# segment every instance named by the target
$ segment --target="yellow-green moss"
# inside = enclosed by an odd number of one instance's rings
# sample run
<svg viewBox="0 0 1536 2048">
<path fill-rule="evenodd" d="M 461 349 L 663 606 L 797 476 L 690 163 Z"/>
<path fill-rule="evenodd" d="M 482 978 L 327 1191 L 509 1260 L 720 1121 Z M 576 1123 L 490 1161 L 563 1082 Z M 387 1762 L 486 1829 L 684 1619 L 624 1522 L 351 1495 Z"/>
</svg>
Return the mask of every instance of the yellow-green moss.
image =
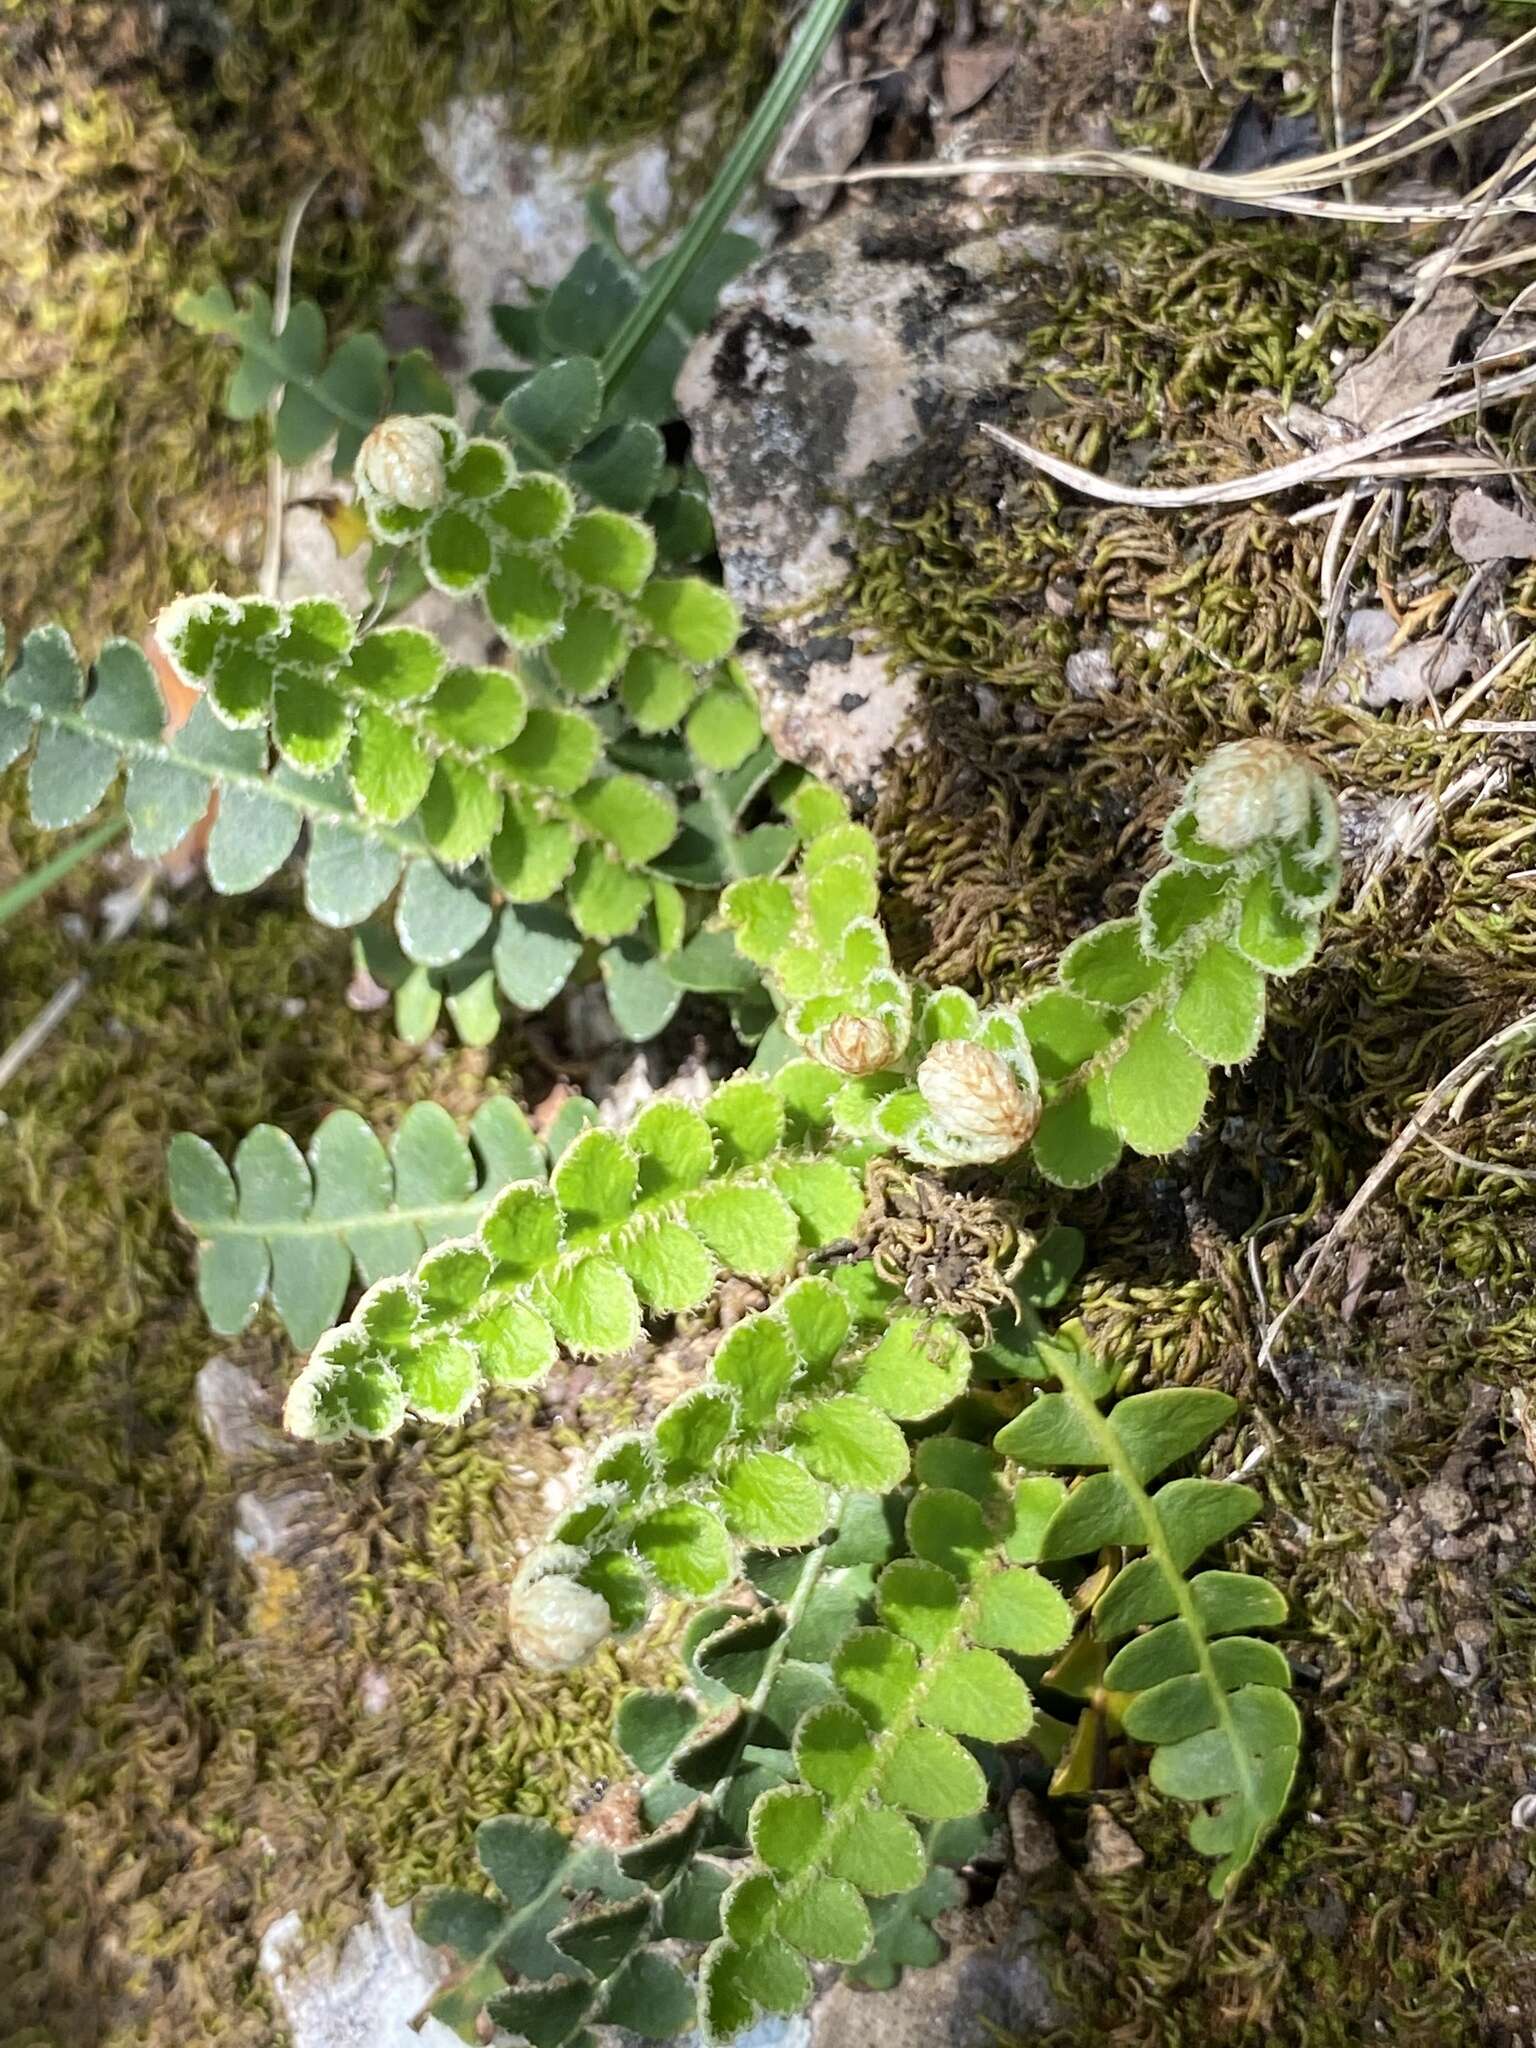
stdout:
<svg viewBox="0 0 1536 2048">
<path fill-rule="evenodd" d="M 297 251 L 296 278 L 338 325 L 376 320 L 392 281 L 394 250 L 433 185 L 421 127 L 456 90 L 515 87 L 518 132 L 545 141 L 616 141 L 677 122 L 692 87 L 709 78 L 713 119 L 696 152 L 701 175 L 738 124 L 768 64 L 779 12 L 770 0 L 689 0 L 658 10 L 631 0 L 452 0 L 235 0 L 222 11 L 176 4 L 160 12 L 98 0 L 15 0 L 0 18 L 0 213 L 8 227 L 0 265 L 0 523 L 10 539 L 0 563 L 0 615 L 14 631 L 55 613 L 93 639 L 110 630 L 135 631 L 171 593 L 231 572 L 223 547 L 259 516 L 259 430 L 222 421 L 216 399 L 226 368 L 218 349 L 177 329 L 168 309 L 179 289 L 214 277 L 269 279 L 282 218 L 299 191 L 323 172 Z"/>
<path fill-rule="evenodd" d="M 1536 1351 L 1536 1185 L 1479 1174 L 1424 1146 L 1376 1201 L 1349 1275 L 1334 1273 L 1260 1378 L 1252 1359 L 1299 1251 L 1357 1187 L 1429 1085 L 1529 1002 L 1536 902 L 1529 878 L 1536 809 L 1523 753 L 1477 803 L 1449 804 L 1427 846 L 1392 862 L 1385 883 L 1353 900 L 1366 854 L 1390 837 L 1397 811 L 1498 760 L 1488 737 L 1440 730 L 1417 709 L 1370 712 L 1319 697 L 1321 525 L 1290 526 L 1288 504 L 1156 513 L 1102 506 L 1055 489 L 974 436 L 924 453 L 860 537 L 851 588 L 858 622 L 922 678 L 918 746 L 893 763 L 875 813 L 905 962 L 993 997 L 1019 993 L 1093 920 L 1129 910 L 1183 776 L 1210 746 L 1247 732 L 1273 731 L 1308 749 L 1344 795 L 1351 878 L 1316 966 L 1274 990 L 1264 1047 L 1246 1070 L 1220 1079 L 1201 1138 L 1177 1160 L 1128 1163 L 1099 1191 L 1061 1206 L 1089 1233 L 1090 1265 L 1078 1303 L 1097 1339 L 1140 1385 L 1197 1380 L 1242 1394 L 1247 1419 L 1229 1462 L 1255 1449 L 1271 1511 L 1239 1551 L 1289 1592 L 1309 1748 L 1294 1807 L 1236 1900 L 1216 1915 L 1176 1813 L 1138 1775 L 1106 1793 L 1148 1860 L 1112 1883 L 1076 1875 L 1079 1820 L 1064 1818 L 1075 1872 L 1037 1902 L 1063 1938 L 1061 1986 L 1073 2016 L 1052 2048 L 1104 2041 L 1120 2048 L 1348 2048 L 1375 2038 L 1434 2048 L 1503 2041 L 1536 2006 L 1536 1876 L 1529 1836 L 1510 1829 L 1536 1723 L 1536 1488 L 1514 1487 L 1482 1510 L 1506 1531 L 1487 1553 L 1419 1557 L 1405 1611 L 1385 1572 L 1425 1489 L 1470 1445 L 1481 1473 L 1515 1428 Z M 1058 264 L 1021 280 L 1016 418 L 1028 434 L 1089 464 L 1111 455 L 1161 481 L 1221 477 L 1277 458 L 1262 415 L 1330 392 L 1328 345 L 1370 346 L 1383 321 L 1351 292 L 1358 251 L 1341 235 L 1209 218 L 1139 197 L 1077 215 Z M 1533 1168 L 1527 1055 L 1479 1092 L 1450 1141 L 1472 1157 Z M 1410 493 L 1397 537 L 1384 530 L 1357 573 L 1357 591 L 1415 573 L 1460 585 L 1429 491 Z M 1459 1686 L 1443 1674 L 1468 1619 L 1492 1624 L 1481 1673 Z M 1523 620 L 1536 584 L 1522 573 L 1504 601 Z M 1499 702 L 1507 716 L 1529 715 L 1528 687 L 1515 684 Z"/>
<path fill-rule="evenodd" d="M 606 1730 L 629 1650 L 569 1679 L 533 1679 L 508 1659 L 503 1606 L 518 1540 L 541 1536 L 551 1508 L 541 1489 L 567 1469 L 570 1427 L 534 1427 L 528 1402 L 500 1402 L 463 1430 L 419 1433 L 371 1452 L 275 1447 L 234 1467 L 203 1440 L 192 1395 L 195 1372 L 220 1347 L 277 1396 L 293 1370 L 286 1346 L 261 1332 L 219 1347 L 197 1308 L 189 1245 L 165 1207 L 163 1153 L 170 1132 L 190 1125 L 225 1146 L 262 1118 L 303 1133 L 337 1103 L 377 1115 L 427 1094 L 463 1114 L 485 1094 L 486 1055 L 457 1052 L 432 1065 L 393 1042 L 386 1022 L 345 1011 L 346 940 L 313 927 L 287 885 L 223 905 L 198 888 L 172 903 L 170 921 L 99 951 L 59 921 L 90 898 L 81 880 L 8 931 L 0 1037 L 6 1043 L 77 964 L 95 977 L 83 1003 L 8 1088 L 0 1139 L 0 1325 L 6 1330 L 0 1481 L 7 1572 L 0 1635 L 0 1859 L 16 1888 L 0 1918 L 1 2042 L 165 2048 L 190 2041 L 268 2048 L 276 2036 L 255 1967 L 261 1929 L 295 1906 L 317 1932 L 347 1925 L 375 1883 L 395 1900 L 431 1881 L 471 1878 L 473 1823 L 496 1810 L 540 1811 L 560 1818 L 615 1765 Z M 247 1566 L 234 1548 L 235 1497 L 309 1490 L 303 1555 Z M 0 882 L 31 849 L 0 841 Z"/>
</svg>

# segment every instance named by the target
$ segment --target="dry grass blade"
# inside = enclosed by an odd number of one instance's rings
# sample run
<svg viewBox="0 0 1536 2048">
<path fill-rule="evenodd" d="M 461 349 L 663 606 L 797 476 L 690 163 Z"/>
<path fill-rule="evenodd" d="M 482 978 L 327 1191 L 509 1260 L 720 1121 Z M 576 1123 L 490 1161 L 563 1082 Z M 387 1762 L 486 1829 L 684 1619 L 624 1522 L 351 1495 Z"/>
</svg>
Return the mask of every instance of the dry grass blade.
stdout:
<svg viewBox="0 0 1536 2048">
<path fill-rule="evenodd" d="M 1393 814 L 1393 828 L 1374 852 L 1357 887 L 1351 908 L 1359 912 L 1388 872 L 1405 859 L 1419 855 L 1438 837 L 1451 814 L 1465 807 L 1469 809 L 1509 786 L 1508 764 L 1482 758 L 1463 769 L 1442 789 L 1430 788 L 1415 799 L 1401 798 Z"/>
<path fill-rule="evenodd" d="M 274 445 L 268 448 L 266 467 L 267 508 L 258 588 L 268 598 L 276 597 L 281 573 L 285 487 L 285 466 Z M 292 271 L 299 233 L 306 211 L 324 181 L 324 172 L 312 180 L 290 206 L 285 219 L 278 248 L 273 301 L 273 334 L 281 334 L 287 323 L 291 305 Z M 281 398 L 280 390 L 269 403 L 268 413 L 273 425 Z"/>
<path fill-rule="evenodd" d="M 978 156 L 945 163 L 914 163 L 864 166 L 841 173 L 801 173 L 774 180 L 778 189 L 796 191 L 831 182 L 849 186 L 877 182 L 949 180 L 968 177 L 1019 176 L 1131 179 L 1291 215 L 1366 223 L 1407 225 L 1466 221 L 1480 211 L 1474 201 L 1412 201 L 1392 204 L 1323 199 L 1294 188 L 1254 188 L 1254 174 L 1221 174 L 1197 170 L 1140 152 L 1095 150 L 1059 155 L 1018 155 Z M 1503 218 L 1536 213 L 1536 193 L 1518 192 L 1488 208 L 1487 217 Z"/>
<path fill-rule="evenodd" d="M 1344 1242 L 1395 1173 L 1402 1160 L 1439 1112 L 1455 1097 L 1463 1098 L 1504 1056 L 1536 1039 L 1536 1011 L 1528 1011 L 1476 1048 L 1436 1083 L 1420 1106 L 1377 1163 L 1340 1216 L 1296 1268 L 1298 1287 L 1267 1329 L 1257 1358 L 1261 1368 L 1270 1366 L 1281 1330 L 1306 1300 L 1332 1249 Z"/>
<path fill-rule="evenodd" d="M 1447 709 L 1443 723 L 1444 730 L 1449 731 L 1466 719 L 1469 711 L 1490 693 L 1495 683 L 1501 680 L 1523 659 L 1536 650 L 1536 641 L 1528 638 L 1517 642 L 1503 654 L 1479 677 L 1475 679 Z M 1510 728 L 1498 724 L 1467 720 L 1467 730 L 1505 730 Z M 1532 722 L 1531 729 L 1536 730 L 1536 722 Z"/>
<path fill-rule="evenodd" d="M 1384 472 L 1371 461 L 1452 422 L 1536 388 L 1536 365 L 1529 365 L 1476 386 L 1415 407 L 1358 439 L 1320 450 L 1296 460 L 1236 478 L 1189 486 L 1128 486 L 1112 481 L 1038 448 L 989 423 L 983 423 L 982 432 L 1054 480 L 1104 502 L 1160 509 L 1243 503 L 1300 486 L 1353 477 L 1380 477 Z M 1430 455 L 1404 474 L 1423 476 L 1468 473 L 1454 456 Z"/>
<path fill-rule="evenodd" d="M 1200 170 L 1138 151 L 1094 149 L 1051 155 L 1016 154 L 979 156 L 954 162 L 872 165 L 837 173 L 802 173 L 775 180 L 785 191 L 832 183 L 851 185 L 879 181 L 951 179 L 970 176 L 1026 176 L 1137 179 L 1183 191 L 1297 215 L 1377 222 L 1480 221 L 1536 211 L 1536 194 L 1522 189 L 1490 196 L 1509 177 L 1507 167 L 1464 200 L 1379 203 L 1319 198 L 1317 192 L 1410 159 L 1536 99 L 1534 84 L 1432 127 L 1426 119 L 1466 93 L 1468 87 L 1536 41 L 1535 27 L 1481 59 L 1437 91 L 1368 135 L 1308 158 L 1239 174 Z M 1421 126 L 1424 130 L 1394 149 L 1396 139 Z"/>
<path fill-rule="evenodd" d="M 1425 1141 L 1438 1153 L 1449 1161 L 1468 1170 L 1488 1176 L 1506 1178 L 1525 1185 L 1536 1184 L 1536 1172 L 1501 1162 L 1481 1160 L 1461 1152 L 1445 1144 L 1431 1133 L 1424 1132 Z"/>
<path fill-rule="evenodd" d="M 1217 82 L 1207 65 L 1200 42 L 1198 25 L 1201 0 L 1189 0 L 1186 22 L 1187 42 L 1192 59 L 1206 87 L 1213 92 L 1218 91 Z"/>
<path fill-rule="evenodd" d="M 1346 144 L 1344 108 L 1344 67 L 1347 21 L 1347 0 L 1334 0 L 1330 45 L 1330 86 L 1335 150 L 1342 152 Z M 1353 202 L 1356 196 L 1352 176 L 1347 172 L 1341 180 L 1346 200 Z"/>
</svg>

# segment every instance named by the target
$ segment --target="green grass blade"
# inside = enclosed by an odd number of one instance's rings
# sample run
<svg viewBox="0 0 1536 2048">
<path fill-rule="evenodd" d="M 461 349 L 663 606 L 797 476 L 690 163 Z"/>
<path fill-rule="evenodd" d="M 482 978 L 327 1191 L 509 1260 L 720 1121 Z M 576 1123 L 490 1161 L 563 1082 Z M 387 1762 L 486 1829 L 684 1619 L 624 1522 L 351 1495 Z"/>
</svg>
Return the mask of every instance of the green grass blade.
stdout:
<svg viewBox="0 0 1536 2048">
<path fill-rule="evenodd" d="M 0 895 L 0 927 L 6 925 L 55 884 L 103 849 L 127 829 L 128 820 L 121 811 L 95 827 L 72 845 L 36 869 L 25 875 Z"/>
<path fill-rule="evenodd" d="M 820 64 L 821 58 L 846 9 L 847 0 L 812 0 L 769 89 L 731 150 L 689 226 L 659 268 L 648 292 L 633 308 L 611 342 L 601 364 L 607 392 L 611 395 L 631 370 L 705 251 L 726 225 L 742 194 L 763 165 L 784 123 Z"/>
</svg>

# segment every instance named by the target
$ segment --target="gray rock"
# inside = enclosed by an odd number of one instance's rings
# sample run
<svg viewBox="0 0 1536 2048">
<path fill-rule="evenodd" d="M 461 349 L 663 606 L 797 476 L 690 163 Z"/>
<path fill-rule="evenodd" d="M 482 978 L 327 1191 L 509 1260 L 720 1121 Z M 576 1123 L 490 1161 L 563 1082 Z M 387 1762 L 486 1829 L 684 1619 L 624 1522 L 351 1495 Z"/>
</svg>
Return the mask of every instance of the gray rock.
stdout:
<svg viewBox="0 0 1536 2048">
<path fill-rule="evenodd" d="M 815 2048 L 810 2015 L 803 2013 L 789 2016 L 768 2016 L 747 2032 L 737 2038 L 734 2048 Z M 682 2039 L 679 2048 L 701 2048 L 700 2037 L 695 2031 Z M 615 2040 L 623 2040 L 626 2045 L 636 2037 L 614 2035 Z"/>
<path fill-rule="evenodd" d="M 726 291 L 716 323 L 685 364 L 678 392 L 706 476 L 727 584 L 754 629 L 744 659 L 759 693 L 767 728 L 779 750 L 854 790 L 869 784 L 899 735 L 913 700 L 913 677 L 888 674 L 884 657 L 859 645 L 839 607 L 838 588 L 848 574 L 850 512 L 874 505 L 918 449 L 965 431 L 973 399 L 1003 382 L 1010 344 L 980 313 L 996 291 L 976 208 L 914 209 L 862 209 L 843 212 L 769 255 Z"/>
<path fill-rule="evenodd" d="M 286 2023 L 293 2048 L 459 2048 L 458 2035 L 439 2021 L 429 2018 L 413 2031 L 412 2023 L 437 1988 L 443 1974 L 437 1955 L 412 1932 L 409 1906 L 388 1907 L 377 1892 L 369 1900 L 369 1917 L 352 1930 L 339 1950 L 305 1957 L 300 1915 L 292 1912 L 270 1926 L 261 1940 L 260 1962 Z"/>
<path fill-rule="evenodd" d="M 1100 699 L 1112 694 L 1119 685 L 1109 653 L 1104 647 L 1089 647 L 1077 651 L 1068 656 L 1065 663 L 1065 682 L 1074 696 L 1084 699 Z"/>
<path fill-rule="evenodd" d="M 1449 517 L 1449 532 L 1453 548 L 1465 563 L 1478 564 L 1507 558 L 1524 561 L 1536 558 L 1536 520 L 1517 506 L 1504 504 L 1484 489 L 1472 489 L 1461 491 L 1453 502 Z"/>
<path fill-rule="evenodd" d="M 466 97 L 451 104 L 440 123 L 427 125 L 426 140 L 451 189 L 445 214 L 422 231 L 422 252 L 441 253 L 450 287 L 464 308 L 463 351 L 467 368 L 511 363 L 495 334 L 489 311 L 494 303 L 522 301 L 526 285 L 553 285 L 591 238 L 584 203 L 593 186 L 605 186 L 621 241 L 630 254 L 651 255 L 666 232 L 675 228 L 672 164 L 678 149 L 686 153 L 707 125 L 707 111 L 683 121 L 676 147 L 652 138 L 619 152 L 603 148 L 553 148 L 508 138 L 506 104 L 499 96 Z M 772 215 L 750 208 L 739 211 L 732 224 L 766 242 L 773 232 Z"/>
<path fill-rule="evenodd" d="M 198 1371 L 193 1385 L 199 1422 L 213 1446 L 228 1458 L 255 1455 L 281 1441 L 277 1427 L 277 1404 L 251 1374 L 220 1353 L 209 1359 Z"/>
<path fill-rule="evenodd" d="M 1052 1992 L 1040 1951 L 1042 1933 L 1038 1921 L 1025 1911 L 1002 1940 L 984 1945 L 956 1945 L 942 1962 L 929 1969 L 907 1970 L 893 1989 L 873 1994 L 839 1982 L 813 2006 L 809 2048 L 973 2048 L 995 2039 L 1027 2040 L 1046 2027 L 1061 2024 L 1062 2014 Z"/>
<path fill-rule="evenodd" d="M 1399 630 L 1397 623 L 1383 608 L 1361 606 L 1350 615 L 1345 632 L 1345 657 L 1322 689 L 1327 702 L 1360 701 L 1373 710 L 1400 703 L 1416 704 L 1433 695 L 1454 689 L 1470 672 L 1476 659 L 1474 650 L 1466 640 L 1434 635 L 1391 651 Z"/>
<path fill-rule="evenodd" d="M 243 1493 L 236 1499 L 234 1549 L 248 1562 L 260 1557 L 281 1560 L 295 1555 L 304 1545 L 306 1526 L 324 1498 L 314 1487 L 293 1487 L 269 1494 Z"/>
<path fill-rule="evenodd" d="M 1088 1809 L 1086 1868 L 1089 1875 L 1098 1878 L 1112 1878 L 1139 1867 L 1145 1862 L 1144 1853 L 1131 1835 L 1102 1805 L 1094 1804 Z"/>
<path fill-rule="evenodd" d="M 787 2017 L 766 2017 L 738 2042 L 738 2048 L 977 2048 L 992 2040 L 1025 2042 L 1046 2027 L 1060 2024 L 1063 2013 L 1052 1992 L 1040 1954 L 1041 1926 L 1032 1914 L 1011 1914 L 1009 1931 L 997 1942 L 955 1944 L 943 1961 L 930 1969 L 907 1969 L 893 1988 L 877 1992 L 856 1988 L 833 1971 L 817 1972 L 822 1987 L 807 2012 Z M 610 2048 L 628 2048 L 631 2036 L 613 2034 Z M 697 2033 L 686 2036 L 680 2048 L 701 2048 Z"/>
</svg>

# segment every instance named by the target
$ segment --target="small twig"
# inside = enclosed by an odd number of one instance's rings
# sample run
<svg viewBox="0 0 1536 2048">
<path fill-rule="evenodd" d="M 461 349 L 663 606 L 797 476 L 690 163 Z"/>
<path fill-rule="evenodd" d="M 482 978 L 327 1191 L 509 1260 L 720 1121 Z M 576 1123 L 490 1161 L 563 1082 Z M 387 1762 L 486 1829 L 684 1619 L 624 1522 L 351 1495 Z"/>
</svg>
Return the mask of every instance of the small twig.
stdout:
<svg viewBox="0 0 1536 2048">
<path fill-rule="evenodd" d="M 1380 522 L 1391 496 L 1390 490 L 1378 491 L 1359 526 L 1332 588 L 1324 590 L 1328 605 L 1319 671 L 1321 676 L 1327 676 L 1333 651 L 1341 627 L 1355 568 L 1361 555 Z"/>
<path fill-rule="evenodd" d="M 1190 53 L 1200 75 L 1207 88 L 1213 92 L 1217 90 L 1216 82 L 1207 66 L 1199 41 L 1198 26 L 1201 0 L 1189 0 L 1187 12 L 1187 37 Z"/>
<path fill-rule="evenodd" d="M 1401 860 L 1419 853 L 1430 844 L 1449 812 L 1469 798 L 1473 803 L 1508 785 L 1508 765 L 1480 759 L 1461 771 L 1442 792 L 1428 791 L 1407 809 L 1394 836 L 1374 853 L 1361 879 L 1351 906 L 1356 913 L 1362 909 L 1382 877 Z"/>
<path fill-rule="evenodd" d="M 89 972 L 81 971 L 64 983 L 0 1056 L 0 1090 L 7 1086 L 27 1060 L 43 1045 L 84 994 L 92 979 Z M 157 870 L 150 867 L 134 885 L 122 892 L 109 912 L 100 942 L 105 945 L 120 939 L 136 923 L 156 879 Z"/>
<path fill-rule="evenodd" d="M 1315 523 L 1323 519 L 1336 516 L 1341 508 L 1349 506 L 1354 502 L 1355 492 L 1353 488 L 1334 497 L 1322 500 L 1288 516 L 1288 523 L 1294 526 Z"/>
<path fill-rule="evenodd" d="M 1341 1215 L 1322 1238 L 1296 1265 L 1297 1289 L 1269 1326 L 1257 1357 L 1261 1369 L 1269 1366 L 1280 1331 L 1308 1297 L 1329 1253 L 1347 1237 L 1395 1173 L 1402 1160 L 1446 1102 L 1471 1080 L 1481 1080 L 1505 1051 L 1536 1038 L 1536 1011 L 1527 1012 L 1476 1048 L 1439 1081 L 1366 1178 Z"/>
<path fill-rule="evenodd" d="M 1417 86 L 1424 75 L 1428 57 L 1430 24 L 1430 0 L 1420 0 L 1415 39 L 1415 53 L 1408 80 L 1410 85 Z"/>
<path fill-rule="evenodd" d="M 1506 1177 L 1523 1184 L 1536 1184 L 1536 1172 L 1503 1163 L 1480 1160 L 1449 1147 L 1431 1133 L 1424 1132 L 1425 1141 L 1446 1159 L 1466 1169 L 1486 1175 Z"/>
<path fill-rule="evenodd" d="M 1439 631 L 1448 639 L 1452 638 L 1466 621 L 1474 605 L 1482 594 L 1485 586 L 1506 572 L 1507 565 L 1499 560 L 1480 563 L 1462 587 L 1445 618 L 1439 625 Z"/>
<path fill-rule="evenodd" d="M 1497 199 L 1533 161 L 1530 145 L 1530 131 L 1526 130 L 1509 153 L 1499 171 L 1488 183 L 1484 194 L 1471 214 L 1460 226 L 1448 249 L 1438 253 L 1426 263 L 1426 274 L 1399 325 L 1416 317 L 1426 308 L 1443 282 L 1452 272 L 1490 215 Z"/>
<path fill-rule="evenodd" d="M 358 631 L 360 637 L 370 633 L 382 618 L 387 608 L 391 593 L 395 570 L 392 562 L 384 567 L 379 579 L 379 588 L 371 605 L 359 624 Z"/>
<path fill-rule="evenodd" d="M 1320 567 L 1320 593 L 1325 603 L 1331 600 L 1338 568 L 1338 561 L 1359 495 L 1359 488 L 1355 486 L 1341 496 L 1329 531 Z"/>
<path fill-rule="evenodd" d="M 1424 128 L 1425 120 L 1496 64 L 1504 64 L 1536 36 L 1534 28 L 1474 64 L 1424 102 L 1409 109 L 1378 130 L 1342 147 L 1262 171 L 1233 174 L 1200 170 L 1136 151 L 1088 150 L 1059 154 L 974 157 L 946 163 L 875 164 L 840 172 L 807 172 L 775 181 L 782 190 L 806 189 L 815 185 L 1007 175 L 1146 179 L 1182 190 L 1257 205 L 1278 212 L 1367 221 L 1459 221 L 1490 216 L 1503 217 L 1536 209 L 1536 193 L 1507 193 L 1483 206 L 1486 184 L 1464 200 L 1414 202 L 1385 205 L 1318 199 L 1311 192 L 1343 181 L 1349 167 L 1375 172 L 1506 114 L 1536 97 L 1532 86 L 1452 120 L 1442 130 Z M 1383 149 L 1383 145 L 1414 128 L 1421 132 L 1396 149 Z"/>
<path fill-rule="evenodd" d="M 1490 692 L 1494 684 L 1508 673 L 1521 656 L 1536 651 L 1536 638 L 1519 642 L 1496 661 L 1447 708 L 1443 723 L 1445 730 L 1454 729 L 1465 717 L 1467 712 Z M 1469 721 L 1466 729 L 1476 731 L 1502 731 L 1521 728 L 1495 722 Z M 1529 728 L 1536 731 L 1536 721 Z"/>
<path fill-rule="evenodd" d="M 1344 108 L 1344 62 L 1347 0 L 1334 0 L 1330 50 L 1330 87 L 1335 148 L 1342 153 L 1347 143 Z M 1341 181 L 1346 200 L 1353 203 L 1355 196 L 1354 178 L 1346 172 Z"/>
</svg>

